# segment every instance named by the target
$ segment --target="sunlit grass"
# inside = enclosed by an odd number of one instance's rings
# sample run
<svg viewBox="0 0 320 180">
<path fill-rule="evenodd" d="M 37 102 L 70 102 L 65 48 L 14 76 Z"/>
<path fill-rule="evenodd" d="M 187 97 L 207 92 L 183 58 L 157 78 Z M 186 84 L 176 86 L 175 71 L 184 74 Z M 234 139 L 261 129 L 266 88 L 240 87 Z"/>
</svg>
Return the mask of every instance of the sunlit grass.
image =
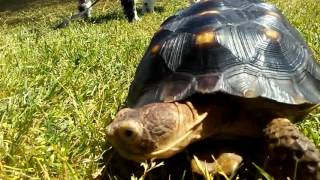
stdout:
<svg viewBox="0 0 320 180">
<path fill-rule="evenodd" d="M 164 19 L 179 9 L 187 5 L 187 1 L 171 0 L 157 2 L 157 14 L 143 16 L 142 21 L 130 24 L 125 20 L 118 1 L 104 0 L 97 4 L 93 16 L 101 23 L 93 24 L 80 21 L 73 23 L 67 28 L 55 31 L 52 28 L 58 21 L 74 12 L 76 3 L 72 1 L 64 1 L 60 4 L 34 0 L 27 8 L 16 11 L 11 11 L 0 12 L 0 159 L 0 179 L 23 178 L 35 178 L 48 179 L 52 178 L 69 179 L 88 179 L 101 168 L 99 158 L 108 145 L 104 137 L 104 128 L 123 104 L 137 64 L 141 57 L 153 34 Z M 320 6 L 317 0 L 271 0 L 281 8 L 289 19 L 301 32 L 318 57 L 320 57 Z M 320 146 L 320 114 L 315 111 L 300 127 L 305 133 Z"/>
</svg>

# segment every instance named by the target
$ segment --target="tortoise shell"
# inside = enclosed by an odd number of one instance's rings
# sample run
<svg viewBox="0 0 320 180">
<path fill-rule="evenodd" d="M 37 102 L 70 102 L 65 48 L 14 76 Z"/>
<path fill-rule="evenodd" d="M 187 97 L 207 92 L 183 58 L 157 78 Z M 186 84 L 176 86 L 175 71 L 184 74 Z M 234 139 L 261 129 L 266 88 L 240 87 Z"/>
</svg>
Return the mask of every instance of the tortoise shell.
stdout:
<svg viewBox="0 0 320 180">
<path fill-rule="evenodd" d="M 225 95 L 234 97 L 240 102 L 246 102 L 245 106 L 258 107 L 269 110 L 269 112 L 282 112 L 282 116 L 289 116 L 293 118 L 299 118 L 306 113 L 313 107 L 320 103 L 320 66 L 315 60 L 310 50 L 296 29 L 292 27 L 278 9 L 271 5 L 257 0 L 210 0 L 200 2 L 181 11 L 170 17 L 161 25 L 160 30 L 156 32 L 142 60 L 139 65 L 134 79 L 129 90 L 127 101 L 127 107 L 136 107 L 155 102 L 166 102 L 183 100 L 197 94 L 206 95 Z"/>
</svg>

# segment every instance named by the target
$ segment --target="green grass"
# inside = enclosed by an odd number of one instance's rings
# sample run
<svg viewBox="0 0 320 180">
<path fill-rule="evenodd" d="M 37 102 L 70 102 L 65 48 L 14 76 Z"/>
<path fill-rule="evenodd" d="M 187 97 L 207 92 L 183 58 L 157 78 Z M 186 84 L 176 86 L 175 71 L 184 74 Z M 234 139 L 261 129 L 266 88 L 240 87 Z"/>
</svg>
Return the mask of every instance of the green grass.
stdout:
<svg viewBox="0 0 320 180">
<path fill-rule="evenodd" d="M 88 179 L 101 168 L 99 161 L 100 156 L 108 146 L 104 136 L 104 129 L 124 102 L 131 81 L 137 65 L 153 34 L 164 19 L 179 9 L 187 5 L 187 1 L 174 0 L 160 1 L 157 5 L 161 11 L 151 15 L 145 15 L 141 22 L 129 24 L 124 17 L 118 1 L 104 0 L 97 4 L 93 16 L 98 18 L 101 23 L 96 24 L 86 23 L 81 21 L 73 23 L 67 28 L 54 31 L 51 27 L 63 17 L 71 15 L 75 10 L 75 2 L 70 0 L 58 1 L 30 0 L 25 2 L 0 0 L 0 138 L 0 179 L 26 179 L 31 178 L 48 179 L 52 178 L 67 179 Z M 320 6 L 317 0 L 270 0 L 281 9 L 288 18 L 300 31 L 319 59 L 320 55 Z M 320 143 L 320 112 L 315 111 L 300 127 L 319 147 Z"/>
</svg>

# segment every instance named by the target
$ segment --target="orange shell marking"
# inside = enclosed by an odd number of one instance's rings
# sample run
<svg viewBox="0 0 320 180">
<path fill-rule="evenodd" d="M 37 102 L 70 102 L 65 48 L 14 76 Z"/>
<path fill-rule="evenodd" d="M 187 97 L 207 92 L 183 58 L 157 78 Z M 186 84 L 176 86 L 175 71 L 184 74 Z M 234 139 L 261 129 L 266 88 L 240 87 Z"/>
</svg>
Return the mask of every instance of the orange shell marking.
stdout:
<svg viewBox="0 0 320 180">
<path fill-rule="evenodd" d="M 157 44 L 151 48 L 151 53 L 153 54 L 157 54 L 161 47 L 161 45 L 159 44 Z"/>
<path fill-rule="evenodd" d="M 202 32 L 196 35 L 196 39 L 195 44 L 199 46 L 203 45 L 207 45 L 213 43 L 215 40 L 215 33 L 211 31 L 205 31 L 207 32 Z"/>
<path fill-rule="evenodd" d="M 280 39 L 281 38 L 280 33 L 272 29 L 268 28 L 267 28 L 265 29 L 264 30 L 264 34 L 265 34 L 267 38 L 271 39 L 272 41 L 276 41 Z"/>
</svg>

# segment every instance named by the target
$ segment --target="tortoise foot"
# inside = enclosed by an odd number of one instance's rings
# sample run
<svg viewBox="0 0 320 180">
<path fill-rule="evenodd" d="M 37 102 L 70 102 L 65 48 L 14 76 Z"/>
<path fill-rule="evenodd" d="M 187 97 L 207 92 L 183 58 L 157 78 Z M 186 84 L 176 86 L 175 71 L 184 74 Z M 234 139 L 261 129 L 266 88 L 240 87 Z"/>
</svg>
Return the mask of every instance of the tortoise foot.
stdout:
<svg viewBox="0 0 320 180">
<path fill-rule="evenodd" d="M 194 155 L 194 156 L 191 161 L 191 167 L 193 172 L 202 176 L 206 178 L 207 179 L 211 179 L 208 177 L 223 176 L 226 178 L 232 175 L 234 175 L 240 166 L 243 160 L 243 158 L 239 155 L 235 153 L 223 153 L 216 157 L 216 158 L 209 154 L 202 154 Z"/>
<path fill-rule="evenodd" d="M 287 177 L 294 179 L 305 179 L 320 180 L 320 152 L 312 142 L 305 136 L 287 119 L 278 118 L 273 120 L 272 122 L 268 124 L 265 130 L 266 140 L 268 148 L 267 149 L 267 156 L 266 169 L 268 173 L 269 173 L 277 179 L 287 179 Z"/>
</svg>

